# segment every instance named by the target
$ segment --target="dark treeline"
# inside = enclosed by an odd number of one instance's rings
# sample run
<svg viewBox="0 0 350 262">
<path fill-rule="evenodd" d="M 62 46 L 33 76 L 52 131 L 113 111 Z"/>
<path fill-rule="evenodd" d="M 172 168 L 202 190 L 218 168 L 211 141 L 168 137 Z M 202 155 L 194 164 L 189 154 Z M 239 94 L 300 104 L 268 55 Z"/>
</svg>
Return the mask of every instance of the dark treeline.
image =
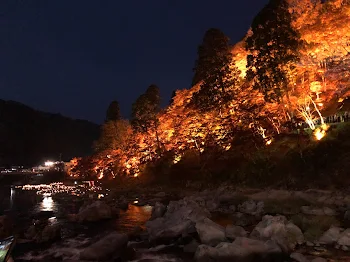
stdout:
<svg viewBox="0 0 350 262">
<path fill-rule="evenodd" d="M 86 156 L 92 152 L 92 144 L 99 136 L 99 125 L 87 121 L 71 119 L 60 115 L 41 112 L 19 103 L 11 101 L 0 100 L 0 166 L 13 165 L 22 165 L 29 166 L 39 164 L 48 159 L 59 160 L 60 156 L 63 160 L 67 161 L 76 156 Z"/>
</svg>

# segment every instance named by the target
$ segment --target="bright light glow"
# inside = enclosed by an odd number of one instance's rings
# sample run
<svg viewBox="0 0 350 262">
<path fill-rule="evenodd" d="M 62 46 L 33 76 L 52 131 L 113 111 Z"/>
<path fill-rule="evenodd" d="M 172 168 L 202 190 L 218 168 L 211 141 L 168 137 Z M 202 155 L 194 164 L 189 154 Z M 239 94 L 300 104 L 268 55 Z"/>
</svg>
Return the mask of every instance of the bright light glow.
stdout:
<svg viewBox="0 0 350 262">
<path fill-rule="evenodd" d="M 316 129 L 315 130 L 313 134 L 317 141 L 318 139 L 318 141 L 324 138 L 328 129 L 329 129 L 329 126 L 325 124 L 322 125 L 322 126 Z"/>
<path fill-rule="evenodd" d="M 181 159 L 183 157 L 181 155 L 177 155 L 177 157 L 176 155 L 173 161 L 174 164 L 178 163 Z"/>
<path fill-rule="evenodd" d="M 76 186 L 67 186 L 60 182 L 58 183 L 45 184 L 35 185 L 26 185 L 17 187 L 17 188 L 21 188 L 23 190 L 29 190 L 36 191 L 37 196 L 38 195 L 42 195 L 48 197 L 56 194 L 65 193 L 73 195 L 82 195 L 86 193 L 99 191 L 103 189 L 102 188 L 98 186 L 93 185 L 88 187 L 83 187 L 78 185 Z"/>
<path fill-rule="evenodd" d="M 140 201 L 136 200 L 132 203 L 136 204 Z"/>
<path fill-rule="evenodd" d="M 99 194 L 98 197 L 98 199 L 104 198 L 104 194 Z"/>
<path fill-rule="evenodd" d="M 104 171 L 101 171 L 98 177 L 99 180 L 103 178 L 104 177 L 103 172 Z"/>
<path fill-rule="evenodd" d="M 136 173 L 135 172 L 134 177 L 138 177 L 138 173 Z"/>
<path fill-rule="evenodd" d="M 42 199 L 41 207 L 41 211 L 53 211 L 54 202 L 53 201 L 52 197 L 44 197 L 43 201 Z"/>
<path fill-rule="evenodd" d="M 46 161 L 45 164 L 45 166 L 50 167 L 54 165 L 54 162 L 52 161 Z"/>
<path fill-rule="evenodd" d="M 272 143 L 272 139 L 270 139 L 266 141 L 266 145 L 270 145 Z"/>
</svg>

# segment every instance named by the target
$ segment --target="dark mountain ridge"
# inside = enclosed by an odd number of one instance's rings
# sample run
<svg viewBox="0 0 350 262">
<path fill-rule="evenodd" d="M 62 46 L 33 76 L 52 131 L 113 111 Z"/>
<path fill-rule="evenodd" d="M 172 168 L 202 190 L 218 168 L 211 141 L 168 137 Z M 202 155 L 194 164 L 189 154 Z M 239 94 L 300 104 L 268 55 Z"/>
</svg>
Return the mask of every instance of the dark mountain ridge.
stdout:
<svg viewBox="0 0 350 262">
<path fill-rule="evenodd" d="M 85 156 L 92 153 L 92 143 L 99 137 L 99 125 L 90 122 L 85 120 L 76 120 L 57 114 L 48 113 L 36 110 L 18 102 L 12 101 L 0 100 L 0 166 L 13 165 L 33 165 L 41 163 L 48 159 L 57 160 L 61 157 L 65 162 L 76 156 Z"/>
</svg>

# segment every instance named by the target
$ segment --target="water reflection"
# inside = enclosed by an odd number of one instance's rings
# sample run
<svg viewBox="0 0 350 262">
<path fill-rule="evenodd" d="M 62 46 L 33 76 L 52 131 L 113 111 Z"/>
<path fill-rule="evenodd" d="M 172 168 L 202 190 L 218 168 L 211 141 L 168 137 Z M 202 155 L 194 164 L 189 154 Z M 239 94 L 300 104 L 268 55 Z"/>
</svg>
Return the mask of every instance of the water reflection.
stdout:
<svg viewBox="0 0 350 262">
<path fill-rule="evenodd" d="M 14 208 L 13 207 L 15 195 L 15 189 L 11 187 L 10 198 L 10 209 Z"/>
<path fill-rule="evenodd" d="M 51 196 L 48 196 L 44 197 L 41 203 L 40 207 L 40 211 L 54 211 L 54 202 Z"/>
<path fill-rule="evenodd" d="M 124 232 L 128 232 L 131 229 L 133 229 L 138 226 L 143 227 L 146 221 L 148 221 L 151 215 L 152 210 L 152 206 L 147 205 L 145 206 L 139 206 L 129 205 L 129 207 L 127 211 L 123 212 L 121 212 L 119 217 L 116 222 L 118 225 L 117 224 L 118 229 L 119 229 Z"/>
</svg>

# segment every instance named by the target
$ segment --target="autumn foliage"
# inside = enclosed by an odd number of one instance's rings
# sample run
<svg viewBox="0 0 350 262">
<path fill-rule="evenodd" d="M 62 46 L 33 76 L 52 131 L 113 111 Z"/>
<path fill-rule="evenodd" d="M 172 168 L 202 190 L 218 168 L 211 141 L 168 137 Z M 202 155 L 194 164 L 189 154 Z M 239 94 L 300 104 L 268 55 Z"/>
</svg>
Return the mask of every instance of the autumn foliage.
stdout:
<svg viewBox="0 0 350 262">
<path fill-rule="evenodd" d="M 141 177 L 149 164 L 167 159 L 169 165 L 177 165 L 189 151 L 201 157 L 209 153 L 222 154 L 235 150 L 236 143 L 247 138 L 255 147 L 265 147 L 270 145 L 279 134 L 291 134 L 305 124 L 313 130 L 317 129 L 330 106 L 340 98 L 344 98 L 349 91 L 350 43 L 350 2 L 345 0 L 330 0 L 325 2 L 306 0 L 290 0 L 279 2 L 288 3 L 286 16 L 290 16 L 290 35 L 299 36 L 294 45 L 289 46 L 282 43 L 276 43 L 273 37 L 267 45 L 277 49 L 273 52 L 267 48 L 265 53 L 258 54 L 251 39 L 258 43 L 253 27 L 242 41 L 231 47 L 229 62 L 223 64 L 228 55 L 217 64 L 221 67 L 211 71 L 219 75 L 225 72 L 220 81 L 216 79 L 214 83 L 210 82 L 210 101 L 216 102 L 203 110 L 199 107 L 200 101 L 206 101 L 203 97 L 194 104 L 192 99 L 204 90 L 206 82 L 214 80 L 210 74 L 199 82 L 197 73 L 194 87 L 187 89 L 177 90 L 171 104 L 163 110 L 149 108 L 159 102 L 156 96 L 153 104 L 146 104 L 147 92 L 133 105 L 133 112 L 141 117 L 132 119 L 131 123 L 125 120 L 108 121 L 104 126 L 97 153 L 87 161 L 91 164 L 85 164 L 91 175 L 100 178 L 122 176 Z M 271 69 L 271 60 L 268 56 L 274 56 L 275 70 L 266 71 L 258 61 L 263 61 Z M 248 57 L 255 58 L 253 70 L 247 62 Z M 254 82 L 268 80 L 268 92 L 264 92 L 264 82 Z M 279 51 L 278 48 L 293 48 L 298 45 L 298 49 Z M 215 87 L 215 83 L 225 83 L 225 88 Z M 277 23 L 274 28 L 265 28 L 275 32 L 279 31 Z M 276 55 L 292 56 L 291 60 Z M 283 15 L 276 15 L 277 19 L 283 19 Z M 264 18 L 255 20 L 264 23 Z M 269 94 L 273 94 L 273 99 L 268 99 Z M 75 166 L 79 166 L 79 160 L 75 162 Z M 274 74 L 279 74 L 280 78 L 276 78 Z M 271 0 L 274 4 L 279 1 Z M 267 74 L 264 79 L 263 72 Z M 219 57 L 224 57 L 221 52 Z M 155 88 L 152 92 L 157 92 Z"/>
</svg>

